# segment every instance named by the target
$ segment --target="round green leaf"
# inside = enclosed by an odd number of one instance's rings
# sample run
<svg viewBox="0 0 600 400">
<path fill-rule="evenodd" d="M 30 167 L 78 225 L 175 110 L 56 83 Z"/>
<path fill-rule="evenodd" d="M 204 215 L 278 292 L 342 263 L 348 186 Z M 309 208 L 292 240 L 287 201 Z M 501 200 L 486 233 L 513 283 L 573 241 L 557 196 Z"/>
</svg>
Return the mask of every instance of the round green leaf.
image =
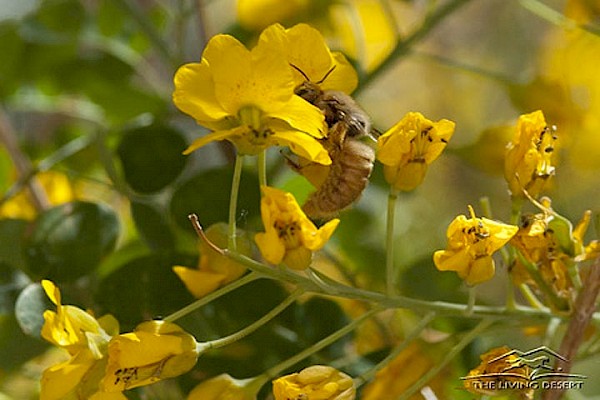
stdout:
<svg viewBox="0 0 600 400">
<path fill-rule="evenodd" d="M 120 226 L 116 214 L 108 207 L 101 204 L 75 201 L 55 207 L 42 213 L 34 223 L 25 241 L 24 248 L 24 255 L 28 265 L 28 272 L 36 279 L 46 278 L 57 282 L 73 280 L 91 272 L 97 267 L 104 256 L 113 250 L 120 231 Z"/>
<path fill-rule="evenodd" d="M 19 370 L 23 371 L 23 364 L 41 354 L 49 346 L 46 342 L 28 335 L 24 335 L 21 327 L 16 319 L 14 314 L 9 315 L 0 315 L 0 355 L 0 370 L 2 370 L 4 376 L 10 375 L 10 372 Z M 0 400 L 4 399 L 0 393 Z M 9 398 L 6 399 L 14 399 L 13 397 Z"/>
<path fill-rule="evenodd" d="M 197 261 L 197 256 L 189 256 L 177 254 L 153 253 L 127 262 L 104 278 L 95 294 L 96 300 L 103 308 L 103 313 L 109 313 L 115 316 L 121 323 L 122 330 L 131 329 L 141 321 L 151 318 L 164 317 L 183 307 L 193 301 L 192 297 L 179 279 L 172 270 L 173 265 L 194 265 Z"/>
<path fill-rule="evenodd" d="M 170 227 L 163 214 L 154 206 L 144 203 L 131 201 L 131 213 L 137 229 L 141 237 L 148 246 L 153 249 L 165 249 L 174 248 L 175 244 L 175 240 Z"/>
<path fill-rule="evenodd" d="M 39 283 L 32 283 L 24 288 L 19 295 L 15 304 L 15 316 L 19 325 L 24 333 L 33 337 L 40 338 L 41 329 L 44 323 L 43 313 L 49 306 L 49 302 L 45 294 L 43 289 Z"/>
<path fill-rule="evenodd" d="M 160 190 L 175 180 L 183 170 L 187 159 L 182 153 L 186 146 L 185 138 L 175 129 L 162 125 L 152 125 L 145 127 L 139 128 L 125 132 L 118 147 L 117 152 L 123 166 L 126 181 L 132 189 L 141 193 L 151 193 Z"/>
<path fill-rule="evenodd" d="M 187 216 L 191 213 L 197 213 L 203 226 L 209 226 L 218 222 L 228 221 L 230 189 L 233 172 L 232 168 L 206 170 L 183 183 L 175 192 L 171 201 L 170 211 L 174 221 L 183 228 L 190 231 L 191 226 Z M 260 218 L 260 198 L 259 185 L 256 174 L 242 173 L 238 197 L 237 216 L 238 226 L 243 229 L 250 219 Z"/>
</svg>

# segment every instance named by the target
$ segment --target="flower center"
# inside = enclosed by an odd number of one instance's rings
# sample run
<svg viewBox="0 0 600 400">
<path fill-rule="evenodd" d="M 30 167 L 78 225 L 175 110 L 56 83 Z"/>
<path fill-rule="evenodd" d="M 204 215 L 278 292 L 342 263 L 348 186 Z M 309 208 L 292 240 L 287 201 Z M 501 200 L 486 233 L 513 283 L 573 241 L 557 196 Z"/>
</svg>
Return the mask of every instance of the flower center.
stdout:
<svg viewBox="0 0 600 400">
<path fill-rule="evenodd" d="M 276 229 L 278 237 L 283 240 L 285 245 L 286 249 L 293 249 L 301 246 L 300 236 L 299 238 L 300 227 L 296 221 L 286 222 L 279 220 L 274 223 L 274 228 Z"/>
<path fill-rule="evenodd" d="M 411 146 L 411 152 L 412 157 L 410 158 L 409 163 L 426 163 L 426 155 L 429 150 L 430 145 L 437 141 L 432 135 L 434 127 L 433 125 L 427 124 L 424 126 L 420 123 L 416 123 L 414 129 L 418 133 L 410 140 Z M 442 138 L 438 140 L 442 142 L 448 142 Z"/>
<path fill-rule="evenodd" d="M 262 147 L 268 145 L 270 136 L 275 133 L 269 128 L 264 126 L 262 119 L 263 112 L 258 108 L 254 106 L 247 106 L 239 109 L 238 115 L 240 122 L 248 127 L 248 131 L 246 137 L 251 146 Z"/>
</svg>

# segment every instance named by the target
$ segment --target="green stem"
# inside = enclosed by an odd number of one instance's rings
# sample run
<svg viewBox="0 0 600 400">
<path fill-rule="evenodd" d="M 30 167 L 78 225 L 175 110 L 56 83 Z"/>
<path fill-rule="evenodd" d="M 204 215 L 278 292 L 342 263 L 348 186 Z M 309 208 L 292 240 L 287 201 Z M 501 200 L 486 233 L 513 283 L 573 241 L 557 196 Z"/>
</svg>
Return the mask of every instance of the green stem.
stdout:
<svg viewBox="0 0 600 400">
<path fill-rule="evenodd" d="M 319 276 L 326 285 L 318 284 L 312 279 L 285 268 L 274 268 L 241 254 L 217 247 L 214 243 L 209 241 L 198 222 L 196 214 L 191 219 L 200 237 L 204 240 L 216 251 L 223 255 L 244 265 L 254 271 L 261 273 L 264 277 L 292 284 L 302 288 L 306 291 L 325 295 L 357 300 L 373 303 L 382 308 L 398 308 L 409 309 L 419 312 L 435 311 L 441 316 L 451 316 L 466 317 L 464 314 L 465 304 L 436 301 L 428 301 L 402 296 L 388 296 L 383 293 L 362 289 L 340 283 L 319 273 Z M 475 305 L 470 318 L 484 318 L 489 317 L 509 319 L 513 321 L 521 320 L 525 323 L 531 323 L 535 321 L 546 321 L 554 317 L 568 319 L 566 315 L 554 315 L 546 308 L 520 307 L 514 310 L 507 310 L 506 307 Z M 594 320 L 600 321 L 600 313 L 594 313 Z"/>
<path fill-rule="evenodd" d="M 417 338 L 426 327 L 435 317 L 435 312 L 430 312 L 423 318 L 421 320 L 417 326 L 407 335 L 401 343 L 397 346 L 382 360 L 375 366 L 354 379 L 357 388 L 365 383 L 373 379 L 377 372 L 389 364 L 393 360 Z"/>
<path fill-rule="evenodd" d="M 254 271 L 226 285 L 198 300 L 164 318 L 164 321 L 173 322 L 195 311 L 203 306 L 220 297 L 248 283 L 261 278 L 261 274 Z"/>
<path fill-rule="evenodd" d="M 470 1 L 471 0 L 453 0 L 443 4 L 437 9 L 426 17 L 420 28 L 402 40 L 399 40 L 396 46 L 387 58 L 370 73 L 369 75 L 362 77 L 358 91 L 364 88 L 390 68 L 395 65 L 397 60 L 410 52 L 414 45 L 423 39 L 448 16 Z"/>
<path fill-rule="evenodd" d="M 514 283 L 513 283 L 511 278 L 508 276 L 506 282 L 506 300 L 505 305 L 508 310 L 515 310 L 517 306 L 515 295 L 514 291 L 515 291 Z"/>
<path fill-rule="evenodd" d="M 527 301 L 531 306 L 531 307 L 539 309 L 544 309 L 545 307 L 535 295 L 531 290 L 530 287 L 523 283 L 519 285 L 519 289 Z"/>
<path fill-rule="evenodd" d="M 378 308 L 375 308 L 367 312 L 347 325 L 293 356 L 266 371 L 256 379 L 263 383 L 259 386 L 261 386 L 281 373 L 306 358 L 335 342 L 352 331 L 363 322 L 382 309 Z"/>
<path fill-rule="evenodd" d="M 258 172 L 259 185 L 262 187 L 263 186 L 267 186 L 266 162 L 266 150 L 264 150 L 258 154 L 257 162 Z"/>
<path fill-rule="evenodd" d="M 578 293 L 582 288 L 582 283 L 578 267 L 578 263 L 574 262 L 572 258 L 565 258 L 565 262 L 567 271 L 575 289 Z"/>
<path fill-rule="evenodd" d="M 444 358 L 425 374 L 408 388 L 403 394 L 396 399 L 398 400 L 404 400 L 408 399 L 434 377 L 470 343 L 495 321 L 491 319 L 484 319 L 474 328 L 469 332 L 446 354 Z"/>
<path fill-rule="evenodd" d="M 519 226 L 520 224 L 521 211 L 522 209 L 524 199 L 521 197 L 512 196 L 511 199 L 511 209 L 510 224 L 513 225 Z"/>
<path fill-rule="evenodd" d="M 234 166 L 234 172 L 232 180 L 229 208 L 228 225 L 229 229 L 228 236 L 228 249 L 231 251 L 237 251 L 237 242 L 236 237 L 237 235 L 236 218 L 240 182 L 244 160 L 244 156 L 237 153 Z"/>
<path fill-rule="evenodd" d="M 467 306 L 465 310 L 465 315 L 467 316 L 471 316 L 473 312 L 475 306 L 476 300 L 476 286 L 472 286 L 468 288 L 468 301 Z"/>
<path fill-rule="evenodd" d="M 211 341 L 198 344 L 200 351 L 205 351 L 209 349 L 224 347 L 240 340 L 252 333 L 270 321 L 286 309 L 290 305 L 294 302 L 304 293 L 302 289 L 297 289 L 285 299 L 285 300 L 275 307 L 262 317 L 246 327 L 230 335 Z"/>
<path fill-rule="evenodd" d="M 327 281 L 326 291 L 311 279 L 286 269 L 276 269 L 256 261 L 246 256 L 225 250 L 221 250 L 223 254 L 255 271 L 259 272 L 270 278 L 290 283 L 301 287 L 306 291 L 326 295 L 371 302 L 385 308 L 403 308 L 418 311 L 436 311 L 439 315 L 464 316 L 465 304 L 454 303 L 439 301 L 428 301 L 401 296 L 389 296 L 385 294 L 348 286 L 332 280 Z M 488 317 L 505 318 L 513 320 L 522 319 L 529 322 L 533 320 L 547 320 L 555 316 L 545 308 L 539 309 L 527 307 L 520 307 L 515 310 L 508 310 L 504 307 L 475 305 L 470 318 L 479 318 Z M 595 318 L 600 319 L 600 312 Z M 559 318 L 567 319 L 566 315 Z"/>
<path fill-rule="evenodd" d="M 390 192 L 388 196 L 387 216 L 386 233 L 386 284 L 387 294 L 390 296 L 396 294 L 396 287 L 395 283 L 397 276 L 394 260 L 394 235 L 395 215 L 396 201 L 398 196 L 397 192 L 394 188 L 390 188 Z"/>
</svg>

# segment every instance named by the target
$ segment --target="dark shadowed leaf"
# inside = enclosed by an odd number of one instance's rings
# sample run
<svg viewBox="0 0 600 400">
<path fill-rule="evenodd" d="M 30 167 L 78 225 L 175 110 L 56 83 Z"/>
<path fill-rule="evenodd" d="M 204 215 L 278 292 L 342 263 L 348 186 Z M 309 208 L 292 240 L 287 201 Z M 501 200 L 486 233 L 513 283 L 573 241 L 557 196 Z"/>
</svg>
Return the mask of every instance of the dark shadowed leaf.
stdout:
<svg viewBox="0 0 600 400">
<path fill-rule="evenodd" d="M 168 249 L 175 247 L 175 239 L 167 220 L 167 216 L 156 207 L 152 205 L 144 203 L 132 201 L 131 206 L 131 213 L 137 229 L 141 237 L 150 248 L 155 249 Z"/>
<path fill-rule="evenodd" d="M 109 253 L 114 248 L 120 229 L 120 224 L 114 211 L 104 204 L 75 201 L 58 206 L 50 209 L 41 214 L 33 224 L 26 237 L 23 250 L 30 275 L 36 279 L 45 278 L 58 282 L 72 280 L 92 272 L 99 264 L 103 257 Z"/>
<path fill-rule="evenodd" d="M 187 217 L 191 213 L 197 213 L 203 226 L 209 226 L 218 222 L 224 222 L 228 220 L 230 188 L 233 170 L 229 168 L 206 170 L 183 183 L 175 192 L 172 199 L 170 209 L 171 215 L 178 225 L 187 230 L 191 229 Z M 260 196 L 258 180 L 254 173 L 242 173 L 239 195 L 238 208 L 238 225 L 243 228 L 246 223 L 260 217 Z"/>
<path fill-rule="evenodd" d="M 187 158 L 182 153 L 186 146 L 186 142 L 183 136 L 175 129 L 162 125 L 153 125 L 139 128 L 125 132 L 118 147 L 117 152 L 123 166 L 126 182 L 136 191 L 143 193 L 151 193 L 162 189 L 176 179 L 184 168 Z"/>
<path fill-rule="evenodd" d="M 197 256 L 189 256 L 177 254 L 155 253 L 129 261 L 105 277 L 102 281 L 95 295 L 97 302 L 104 308 L 103 312 L 111 313 L 121 322 L 122 330 L 131 329 L 142 321 L 160 317 L 164 317 L 190 303 L 193 299 L 183 284 L 171 269 L 173 265 L 194 265 Z"/>
</svg>

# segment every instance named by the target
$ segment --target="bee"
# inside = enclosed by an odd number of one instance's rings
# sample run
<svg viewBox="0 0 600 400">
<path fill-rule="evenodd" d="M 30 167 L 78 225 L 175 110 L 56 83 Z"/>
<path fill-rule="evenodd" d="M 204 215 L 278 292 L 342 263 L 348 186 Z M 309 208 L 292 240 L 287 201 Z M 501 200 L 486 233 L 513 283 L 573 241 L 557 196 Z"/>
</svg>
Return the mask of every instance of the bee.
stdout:
<svg viewBox="0 0 600 400">
<path fill-rule="evenodd" d="M 328 128 L 328 136 L 320 141 L 332 160 L 331 165 L 327 166 L 309 162 L 302 164 L 291 164 L 294 169 L 305 176 L 318 189 L 309 196 L 303 207 L 304 212 L 312 219 L 331 219 L 358 199 L 366 187 L 373 168 L 375 157 L 375 152 L 369 145 L 360 139 L 372 138 L 370 119 L 364 110 L 356 103 L 352 97 L 340 91 L 330 90 L 322 90 L 319 85 L 328 77 L 335 67 L 329 70 L 319 82 L 311 82 L 307 75 L 297 67 L 290 65 L 305 77 L 305 81 L 295 88 L 295 93 L 318 108 L 323 112 Z"/>
</svg>

